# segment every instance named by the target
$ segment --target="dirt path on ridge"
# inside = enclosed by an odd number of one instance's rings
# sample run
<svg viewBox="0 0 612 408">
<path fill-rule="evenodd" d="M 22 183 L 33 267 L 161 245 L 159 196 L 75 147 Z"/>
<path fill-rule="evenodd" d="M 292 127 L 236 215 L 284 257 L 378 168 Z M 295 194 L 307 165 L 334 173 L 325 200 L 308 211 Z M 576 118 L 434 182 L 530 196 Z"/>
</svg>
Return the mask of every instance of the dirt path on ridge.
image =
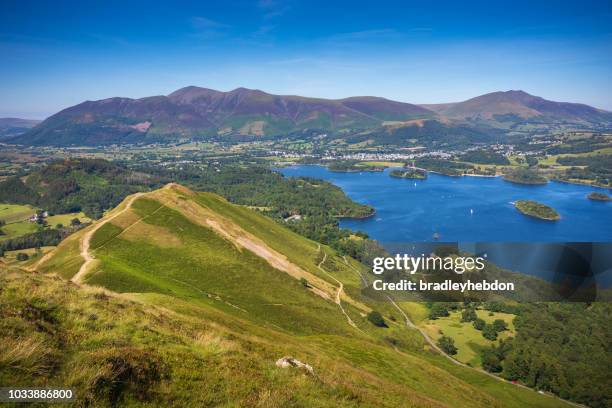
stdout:
<svg viewBox="0 0 612 408">
<path fill-rule="evenodd" d="M 131 208 L 131 206 L 135 200 L 143 195 L 145 193 L 136 193 L 129 198 L 124 208 L 107 218 L 94 225 L 90 230 L 86 232 L 81 241 L 80 246 L 80 254 L 85 261 L 81 266 L 79 270 L 71 279 L 72 282 L 81 283 L 83 278 L 88 270 L 88 269 L 95 259 L 89 252 L 90 245 L 90 241 L 94 233 L 105 224 L 111 221 Z"/>
<path fill-rule="evenodd" d="M 41 265 L 45 262 L 53 255 L 54 251 L 54 249 L 52 249 L 41 257 L 40 259 L 33 264 L 24 268 L 24 269 L 28 271 L 33 272 Z"/>
<path fill-rule="evenodd" d="M 354 322 L 346 312 L 343 307 L 341 300 L 341 296 L 344 290 L 342 282 L 337 279 L 332 275 L 328 272 L 322 268 L 322 264 L 326 261 L 327 257 L 327 252 L 323 251 L 321 246 L 322 245 L 318 244 L 318 250 L 324 254 L 324 256 L 317 266 L 319 270 L 320 270 L 332 279 L 338 283 L 338 290 L 335 297 L 335 302 L 339 307 L 342 312 L 346 318 L 349 324 L 360 332 L 364 333 Z"/>
</svg>

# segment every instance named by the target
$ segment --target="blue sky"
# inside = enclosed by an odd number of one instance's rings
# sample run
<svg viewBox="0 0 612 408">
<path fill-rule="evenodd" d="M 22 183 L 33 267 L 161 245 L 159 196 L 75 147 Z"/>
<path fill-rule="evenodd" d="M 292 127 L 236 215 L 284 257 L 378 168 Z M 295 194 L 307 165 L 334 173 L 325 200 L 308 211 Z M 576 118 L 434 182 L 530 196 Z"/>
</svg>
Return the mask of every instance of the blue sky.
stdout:
<svg viewBox="0 0 612 408">
<path fill-rule="evenodd" d="M 169 93 L 189 84 L 227 91 L 240 86 L 276 93 L 337 98 L 358 95 L 374 95 L 414 103 L 453 102 L 498 90 L 520 89 L 552 100 L 581 102 L 612 111 L 612 1 L 432 1 L 310 1 L 292 0 L 163 2 L 143 1 L 22 1 L 3 0 L 0 4 L 0 116 L 43 118 L 75 103 L 115 96 L 139 97 Z"/>
</svg>

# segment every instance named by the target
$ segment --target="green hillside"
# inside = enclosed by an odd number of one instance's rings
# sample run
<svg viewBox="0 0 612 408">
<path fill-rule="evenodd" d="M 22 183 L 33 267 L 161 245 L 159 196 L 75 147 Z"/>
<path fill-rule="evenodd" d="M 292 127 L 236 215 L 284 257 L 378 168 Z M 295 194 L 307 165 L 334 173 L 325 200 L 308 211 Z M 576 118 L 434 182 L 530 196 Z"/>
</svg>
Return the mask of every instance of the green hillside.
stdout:
<svg viewBox="0 0 612 408">
<path fill-rule="evenodd" d="M 19 204 L 31 205 L 56 214 L 63 214 L 83 211 L 89 218 L 99 218 L 107 208 L 111 208 L 119 204 L 127 194 L 158 187 L 162 185 L 158 178 L 147 174 L 130 170 L 123 166 L 100 159 L 66 159 L 51 162 L 44 166 L 31 172 L 25 177 L 10 177 L 0 181 L 0 203 Z"/>
<path fill-rule="evenodd" d="M 70 385 L 87 401 L 106 406 L 119 401 L 133 405 L 198 406 L 389 406 L 542 407 L 566 405 L 560 400 L 509 384 L 468 368 L 457 367 L 428 347 L 418 331 L 408 328 L 401 313 L 390 303 L 372 303 L 360 295 L 360 273 L 366 273 L 357 262 L 337 255 L 332 249 L 301 237 L 268 218 L 209 193 L 196 193 L 173 183 L 160 190 L 132 195 L 98 222 L 70 236 L 36 267 L 38 274 L 3 267 L 0 297 L 0 341 L 8 346 L 8 357 L 0 357 L 0 379 L 3 384 Z M 314 376 L 298 368 L 281 369 L 274 363 L 287 354 L 314 367 Z M 365 316 L 374 309 L 381 313 L 389 327 L 375 327 Z M 407 310 L 410 316 L 421 311 Z"/>
</svg>

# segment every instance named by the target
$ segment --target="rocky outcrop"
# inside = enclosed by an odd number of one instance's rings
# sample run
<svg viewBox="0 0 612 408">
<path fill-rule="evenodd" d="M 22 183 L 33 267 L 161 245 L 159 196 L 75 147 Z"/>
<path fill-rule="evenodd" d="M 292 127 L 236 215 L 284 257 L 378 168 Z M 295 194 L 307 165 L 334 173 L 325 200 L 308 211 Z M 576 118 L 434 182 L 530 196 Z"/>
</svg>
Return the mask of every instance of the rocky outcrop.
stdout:
<svg viewBox="0 0 612 408">
<path fill-rule="evenodd" d="M 302 362 L 290 356 L 285 356 L 276 361 L 276 366 L 280 368 L 295 368 L 302 369 L 314 376 L 314 371 L 311 365 Z"/>
</svg>

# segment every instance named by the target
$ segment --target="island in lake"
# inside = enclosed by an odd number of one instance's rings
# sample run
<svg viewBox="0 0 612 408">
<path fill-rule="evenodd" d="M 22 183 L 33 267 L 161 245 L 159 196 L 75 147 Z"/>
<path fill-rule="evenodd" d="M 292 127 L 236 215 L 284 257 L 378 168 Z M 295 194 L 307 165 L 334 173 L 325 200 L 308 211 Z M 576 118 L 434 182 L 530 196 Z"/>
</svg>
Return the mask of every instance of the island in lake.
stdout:
<svg viewBox="0 0 612 408">
<path fill-rule="evenodd" d="M 536 172 L 530 169 L 520 168 L 508 173 L 504 176 L 504 180 L 507 181 L 519 184 L 540 185 L 547 184 L 549 180 Z"/>
<path fill-rule="evenodd" d="M 599 192 L 591 192 L 587 197 L 588 199 L 596 201 L 608 201 L 612 200 L 612 198 L 607 194 Z"/>
<path fill-rule="evenodd" d="M 420 169 L 410 168 L 399 170 L 392 170 L 389 174 L 391 177 L 407 179 L 426 179 L 427 175 L 426 171 Z"/>
<path fill-rule="evenodd" d="M 555 221 L 560 219 L 560 215 L 553 208 L 539 202 L 531 200 L 517 200 L 514 204 L 517 209 L 523 214 L 529 216 L 544 220 Z"/>
</svg>

